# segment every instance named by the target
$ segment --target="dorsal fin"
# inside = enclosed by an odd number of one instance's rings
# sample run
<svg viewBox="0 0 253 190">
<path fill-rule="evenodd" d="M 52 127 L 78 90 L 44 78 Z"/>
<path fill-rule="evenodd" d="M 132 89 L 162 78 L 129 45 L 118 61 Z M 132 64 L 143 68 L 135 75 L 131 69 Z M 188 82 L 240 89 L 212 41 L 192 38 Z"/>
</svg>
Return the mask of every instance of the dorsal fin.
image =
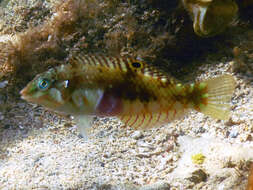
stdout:
<svg viewBox="0 0 253 190">
<path fill-rule="evenodd" d="M 150 77 L 156 80 L 160 81 L 165 84 L 177 83 L 180 82 L 161 69 L 155 66 L 144 61 L 141 61 L 129 56 L 108 56 L 101 54 L 85 54 L 81 52 L 77 54 L 73 54 L 69 61 L 71 65 L 75 66 L 79 65 L 78 71 L 81 73 L 82 68 L 86 65 L 103 69 L 110 69 L 114 70 L 114 69 L 124 73 L 129 72 L 135 72 L 146 77 Z"/>
</svg>

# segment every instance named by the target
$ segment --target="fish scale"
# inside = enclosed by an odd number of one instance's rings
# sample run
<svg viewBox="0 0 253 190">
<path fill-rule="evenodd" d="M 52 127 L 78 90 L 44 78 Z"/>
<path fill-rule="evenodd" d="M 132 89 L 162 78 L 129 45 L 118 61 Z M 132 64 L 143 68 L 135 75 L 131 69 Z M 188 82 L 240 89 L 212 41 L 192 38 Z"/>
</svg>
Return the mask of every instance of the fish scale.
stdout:
<svg viewBox="0 0 253 190">
<path fill-rule="evenodd" d="M 229 105 L 235 86 L 235 82 L 233 76 L 225 74 L 221 76 L 190 84 L 183 84 L 162 71 L 146 63 L 130 57 L 113 57 L 101 55 L 85 55 L 80 53 L 75 55 L 70 59 L 68 64 L 62 65 L 43 73 L 37 75 L 21 92 L 22 97 L 28 101 L 42 105 L 56 111 L 76 116 L 80 120 L 80 118 L 87 118 L 94 115 L 101 116 L 116 116 L 127 126 L 137 129 L 145 129 L 153 127 L 157 127 L 179 118 L 187 113 L 189 109 L 194 109 L 217 119 L 229 119 Z M 81 126 L 82 132 L 87 128 L 91 126 Z M 90 122 L 79 122 L 88 125 Z"/>
</svg>

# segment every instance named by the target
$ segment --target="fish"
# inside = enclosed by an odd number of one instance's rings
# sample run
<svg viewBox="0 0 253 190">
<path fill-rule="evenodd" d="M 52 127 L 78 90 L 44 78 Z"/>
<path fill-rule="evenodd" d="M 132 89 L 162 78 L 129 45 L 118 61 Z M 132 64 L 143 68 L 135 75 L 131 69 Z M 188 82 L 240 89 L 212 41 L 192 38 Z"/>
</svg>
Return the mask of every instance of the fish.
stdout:
<svg viewBox="0 0 253 190">
<path fill-rule="evenodd" d="M 248 178 L 248 182 L 247 185 L 246 190 L 253 190 L 253 163 L 251 163 L 250 170 Z"/>
<path fill-rule="evenodd" d="M 57 112 L 72 115 L 76 120 L 81 135 L 87 139 L 89 130 L 92 125 L 92 119 L 94 116 L 105 117 L 118 117 L 125 125 L 123 126 L 129 126 L 136 130 L 147 129 L 161 126 L 175 119 L 179 119 L 192 109 L 203 113 L 216 119 L 225 120 L 229 119 L 230 110 L 230 101 L 235 88 L 235 81 L 233 75 L 225 74 L 218 77 L 192 83 L 183 84 L 162 70 L 146 62 L 130 57 L 116 57 L 95 54 L 89 55 L 82 53 L 78 53 L 71 57 L 67 63 L 50 69 L 43 73 L 37 75 L 20 93 L 22 98 L 27 101 L 41 105 Z"/>
<path fill-rule="evenodd" d="M 195 34 L 196 34 L 201 37 L 209 37 L 217 35 L 223 32 L 231 22 L 235 19 L 238 12 L 238 7 L 237 3 L 233 0 L 182 0 L 182 2 L 184 7 L 188 12 L 190 14 L 193 21 L 193 27 Z"/>
</svg>

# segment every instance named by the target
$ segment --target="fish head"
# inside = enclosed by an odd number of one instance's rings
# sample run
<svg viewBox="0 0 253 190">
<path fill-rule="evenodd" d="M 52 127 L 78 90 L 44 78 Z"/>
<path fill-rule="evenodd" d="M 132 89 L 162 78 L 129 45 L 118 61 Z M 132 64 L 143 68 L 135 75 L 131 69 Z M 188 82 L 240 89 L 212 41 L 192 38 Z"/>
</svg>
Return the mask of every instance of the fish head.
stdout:
<svg viewBox="0 0 253 190">
<path fill-rule="evenodd" d="M 66 86 L 68 81 L 58 80 L 57 77 L 56 73 L 54 69 L 50 69 L 49 71 L 39 74 L 30 82 L 27 85 L 20 93 L 21 94 L 21 98 L 29 102 L 35 103 L 55 110 L 64 104 L 64 100 L 62 96 L 62 91 Z"/>
</svg>

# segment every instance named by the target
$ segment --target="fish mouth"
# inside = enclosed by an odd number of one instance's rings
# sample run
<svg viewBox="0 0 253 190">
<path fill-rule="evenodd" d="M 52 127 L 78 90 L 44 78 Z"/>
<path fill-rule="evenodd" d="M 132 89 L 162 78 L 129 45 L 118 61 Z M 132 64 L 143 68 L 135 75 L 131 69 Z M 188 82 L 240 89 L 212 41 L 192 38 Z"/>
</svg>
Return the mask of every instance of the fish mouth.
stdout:
<svg viewBox="0 0 253 190">
<path fill-rule="evenodd" d="M 21 95 L 21 99 L 32 102 L 34 102 L 34 98 L 32 98 L 29 94 L 29 90 L 28 89 L 30 88 L 25 87 L 25 88 L 21 90 L 19 94 Z"/>
<path fill-rule="evenodd" d="M 26 100 L 29 99 L 27 95 L 27 88 L 25 88 L 21 90 L 19 94 L 20 94 L 22 99 Z"/>
</svg>

